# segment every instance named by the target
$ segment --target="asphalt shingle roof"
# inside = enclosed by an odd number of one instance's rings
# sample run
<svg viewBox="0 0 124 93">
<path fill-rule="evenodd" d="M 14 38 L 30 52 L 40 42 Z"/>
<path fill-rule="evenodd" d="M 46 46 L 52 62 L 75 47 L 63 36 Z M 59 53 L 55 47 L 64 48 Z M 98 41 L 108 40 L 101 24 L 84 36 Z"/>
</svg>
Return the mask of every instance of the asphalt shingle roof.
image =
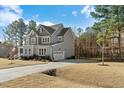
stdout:
<svg viewBox="0 0 124 93">
<path fill-rule="evenodd" d="M 57 36 L 64 36 L 64 34 L 70 29 L 68 28 L 63 28 L 60 32 L 60 34 L 59 32 Z"/>
</svg>

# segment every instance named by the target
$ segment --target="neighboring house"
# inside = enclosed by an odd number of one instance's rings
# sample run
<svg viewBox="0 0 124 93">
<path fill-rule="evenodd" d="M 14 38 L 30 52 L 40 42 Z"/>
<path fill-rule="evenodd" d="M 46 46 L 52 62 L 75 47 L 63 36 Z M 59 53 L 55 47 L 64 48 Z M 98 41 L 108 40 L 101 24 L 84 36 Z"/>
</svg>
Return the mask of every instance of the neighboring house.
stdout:
<svg viewBox="0 0 124 93">
<path fill-rule="evenodd" d="M 13 46 L 8 44 L 4 44 L 0 43 L 0 58 L 5 58 L 9 57 L 9 54 L 11 50 L 13 47 Z"/>
<path fill-rule="evenodd" d="M 56 60 L 68 58 L 74 56 L 75 52 L 74 54 L 75 47 L 74 49 L 75 37 L 70 27 L 68 28 L 63 28 L 65 27 L 61 24 L 56 24 L 58 25 L 47 26 L 43 25 L 39 25 L 37 28 L 37 31 L 33 31 L 33 30 L 28 33 L 23 37 L 23 42 L 24 40 L 23 46 L 19 46 L 18 51 L 18 55 L 21 56 L 25 56 L 27 57 L 35 55 L 40 56 L 50 56 L 50 58 Z"/>
</svg>

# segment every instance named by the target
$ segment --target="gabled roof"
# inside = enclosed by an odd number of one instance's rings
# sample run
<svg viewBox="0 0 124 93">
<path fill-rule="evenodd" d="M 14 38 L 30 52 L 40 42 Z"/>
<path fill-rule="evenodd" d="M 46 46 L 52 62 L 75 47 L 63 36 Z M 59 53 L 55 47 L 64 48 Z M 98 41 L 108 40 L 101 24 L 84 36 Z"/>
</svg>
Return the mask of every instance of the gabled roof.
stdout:
<svg viewBox="0 0 124 93">
<path fill-rule="evenodd" d="M 70 29 L 68 28 L 63 28 L 58 34 L 57 36 L 64 36 L 64 34 Z"/>
<path fill-rule="evenodd" d="M 56 30 L 49 26 L 41 25 L 41 23 L 38 27 L 37 32 L 39 32 L 39 29 L 42 27 L 47 30 L 50 34 L 53 34 Z"/>
<path fill-rule="evenodd" d="M 63 27 L 63 24 L 54 24 L 56 25 L 51 25 L 50 27 L 57 30 L 61 27 Z"/>
<path fill-rule="evenodd" d="M 48 26 L 46 26 L 41 24 L 37 27 L 37 31 L 36 29 L 35 33 L 40 36 L 45 36 L 50 34 L 51 35 L 56 31 L 60 31 L 57 29 L 62 28 L 61 31 L 56 35 L 59 36 L 64 36 L 64 34 L 71 28 L 64 28 L 63 24 L 59 24 Z M 48 32 L 49 33 L 42 33 L 40 32 L 40 28 L 41 28 L 44 27 L 42 28 Z M 27 34 L 31 33 L 29 32 L 29 30 Z"/>
</svg>

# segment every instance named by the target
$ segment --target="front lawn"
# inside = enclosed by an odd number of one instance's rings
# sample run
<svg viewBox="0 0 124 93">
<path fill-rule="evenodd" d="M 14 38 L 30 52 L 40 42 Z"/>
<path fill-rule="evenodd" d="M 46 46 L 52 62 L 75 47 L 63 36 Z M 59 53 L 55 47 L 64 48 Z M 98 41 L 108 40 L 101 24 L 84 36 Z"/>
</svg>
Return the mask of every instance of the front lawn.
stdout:
<svg viewBox="0 0 124 93">
<path fill-rule="evenodd" d="M 11 64 L 11 60 L 9 60 L 5 58 L 0 58 L 0 69 L 9 68 L 15 67 L 26 66 L 31 65 L 42 64 L 49 63 L 47 62 L 40 61 L 30 60 L 19 60 L 15 59 L 17 60 L 12 60 L 12 62 Z"/>
<path fill-rule="evenodd" d="M 107 62 L 105 63 L 109 65 L 107 66 L 102 66 L 98 65 L 99 63 L 94 62 L 90 63 L 84 62 L 86 63 L 80 63 L 73 65 L 57 69 L 57 73 L 56 71 L 57 76 L 52 76 L 46 75 L 42 73 L 38 73 L 26 76 L 13 80 L 0 84 L 0 87 L 35 87 L 33 88 L 45 87 L 49 88 L 50 87 L 102 87 L 107 88 L 120 87 L 118 88 L 124 87 L 124 63 L 114 62 Z"/>
</svg>

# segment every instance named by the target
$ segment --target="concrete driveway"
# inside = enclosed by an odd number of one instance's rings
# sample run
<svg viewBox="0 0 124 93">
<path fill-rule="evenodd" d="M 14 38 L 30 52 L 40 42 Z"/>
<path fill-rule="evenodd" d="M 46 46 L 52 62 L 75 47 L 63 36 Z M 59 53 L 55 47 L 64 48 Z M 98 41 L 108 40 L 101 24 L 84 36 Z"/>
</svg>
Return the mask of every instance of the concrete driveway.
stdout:
<svg viewBox="0 0 124 93">
<path fill-rule="evenodd" d="M 25 76 L 33 73 L 41 72 L 51 69 L 62 67 L 74 64 L 76 63 L 62 62 L 49 62 L 48 64 L 34 65 L 30 66 L 18 67 L 6 69 L 1 69 L 0 72 L 0 83 L 15 79 L 19 77 Z"/>
</svg>

